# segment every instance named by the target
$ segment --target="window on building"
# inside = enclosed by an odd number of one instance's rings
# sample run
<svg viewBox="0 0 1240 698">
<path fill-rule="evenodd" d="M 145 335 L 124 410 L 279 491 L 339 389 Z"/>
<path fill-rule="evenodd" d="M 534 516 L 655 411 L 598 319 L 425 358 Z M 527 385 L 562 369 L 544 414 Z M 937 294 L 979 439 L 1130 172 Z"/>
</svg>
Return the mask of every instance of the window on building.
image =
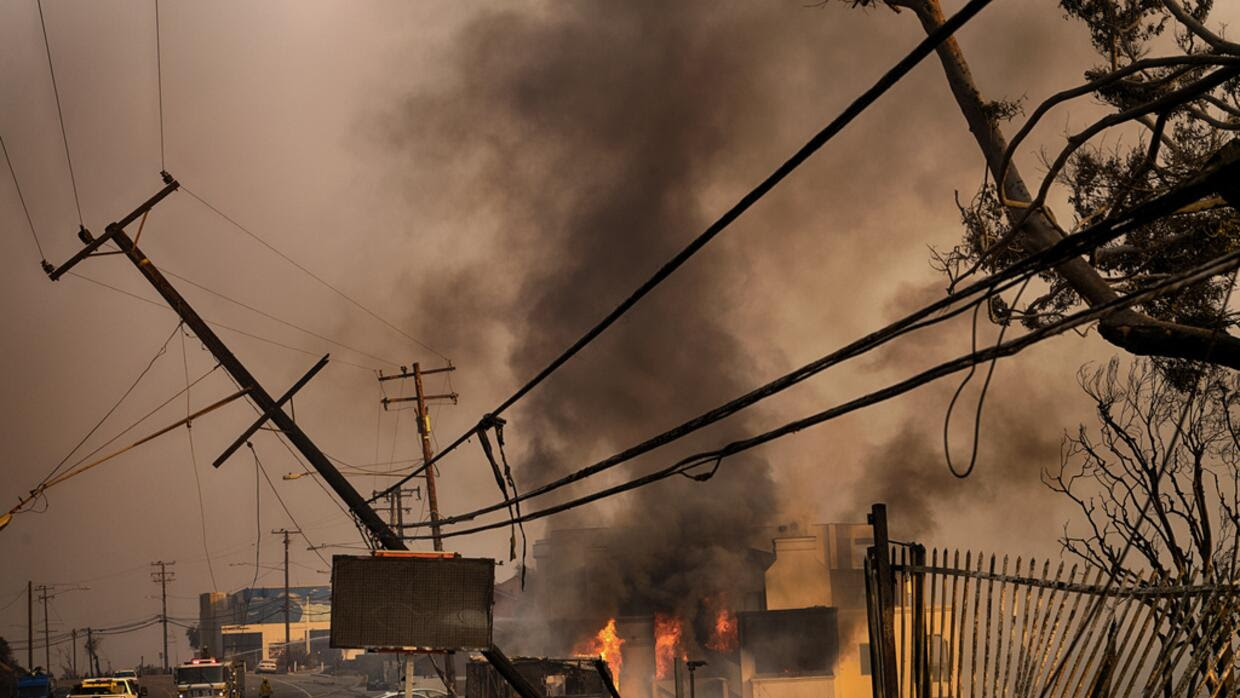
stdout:
<svg viewBox="0 0 1240 698">
<path fill-rule="evenodd" d="M 822 607 L 746 613 L 741 615 L 741 635 L 743 646 L 753 655 L 755 674 L 766 676 L 829 675 L 833 673 L 838 653 L 838 622 L 836 609 Z"/>
</svg>

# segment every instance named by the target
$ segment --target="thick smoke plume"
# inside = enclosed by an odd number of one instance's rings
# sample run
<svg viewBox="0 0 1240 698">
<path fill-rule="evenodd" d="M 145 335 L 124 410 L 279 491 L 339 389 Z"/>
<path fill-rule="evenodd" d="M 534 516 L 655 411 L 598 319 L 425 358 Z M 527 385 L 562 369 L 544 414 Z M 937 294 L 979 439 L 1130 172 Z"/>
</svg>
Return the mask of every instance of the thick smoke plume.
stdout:
<svg viewBox="0 0 1240 698">
<path fill-rule="evenodd" d="M 499 11 L 474 21 L 458 38 L 452 57 L 456 80 L 436 95 L 419 95 L 408 103 L 395 137 L 421 162 L 450 164 L 461 183 L 459 204 L 501 220 L 492 236 L 505 257 L 455 270 L 436 280 L 434 301 L 422 304 L 421 324 L 460 329 L 460 344 L 480 340 L 489 321 L 517 328 L 507 360 L 512 375 L 523 379 L 542 367 L 709 222 L 701 197 L 751 139 L 766 101 L 764 68 L 780 49 L 757 9 L 714 14 L 704 5 L 629 2 L 559 5 L 554 17 L 537 18 Z M 535 486 L 743 392 L 756 374 L 740 340 L 726 326 L 731 307 L 744 300 L 744 261 L 710 248 L 514 411 L 509 429 L 518 481 Z M 554 589 L 543 597 L 546 616 L 581 624 L 577 637 L 608 616 L 643 608 L 693 616 L 703 595 L 731 590 L 752 537 L 775 516 L 776 494 L 768 463 L 751 457 L 730 458 L 706 485 L 679 479 L 643 489 L 608 507 L 594 507 L 555 519 L 553 527 L 611 527 L 596 533 L 592 544 L 607 551 L 606 560 L 577 568 L 581 578 L 555 580 Z M 710 433 L 711 444 L 739 433 L 734 424 Z M 516 281 L 494 280 L 505 264 Z"/>
<path fill-rule="evenodd" d="M 533 375 L 609 310 L 797 144 L 770 148 L 791 119 L 804 136 L 830 108 L 788 94 L 809 85 L 816 94 L 832 94 L 832 74 L 822 67 L 859 64 L 828 15 L 798 7 L 629 2 L 556 5 L 552 13 L 493 11 L 467 24 L 443 57 L 447 79 L 409 99 L 390 130 L 392 148 L 408 159 L 407 184 L 426 219 L 454 220 L 452 265 L 414 282 L 422 300 L 409 323 L 449 347 L 460 365 L 509 386 Z M 782 187 L 782 209 L 753 212 L 767 226 L 746 229 L 743 241 L 724 235 L 511 412 L 507 434 L 519 484 L 532 487 L 633 443 L 748 389 L 771 375 L 757 366 L 734 323 L 747 298 L 751 258 L 774 268 L 815 268 L 815 259 L 798 259 L 769 226 L 804 226 L 825 210 L 837 221 L 813 254 L 837 255 L 841 244 L 872 246 L 875 242 L 845 237 L 870 203 L 907 197 L 904 172 L 891 177 L 888 162 L 925 145 L 924 132 L 963 128 L 956 112 L 927 114 L 913 130 L 902 112 L 879 113 L 857 129 L 876 128 L 858 142 L 830 149 L 832 176 Z M 556 640 L 570 642 L 588 636 L 612 615 L 676 612 L 689 621 L 687 642 L 701 642 L 700 603 L 708 595 L 752 589 L 750 549 L 770 542 L 761 529 L 782 518 L 775 508 L 787 493 L 777 491 L 769 465 L 754 455 L 726 460 L 716 478 L 701 484 L 678 478 L 552 520 L 552 528 L 593 528 L 569 577 L 550 581 L 542 569 L 540 618 L 557 628 Z M 1014 483 L 1037 482 L 1029 456 L 1053 451 L 1059 439 L 1044 440 L 1023 418 L 995 418 L 994 401 L 983 454 L 990 466 L 963 489 L 946 474 L 931 428 L 922 424 L 875 437 L 879 447 L 851 483 L 849 463 L 836 463 L 815 482 L 849 490 L 858 510 L 841 518 L 861 521 L 869 501 L 889 501 L 896 533 L 918 535 L 936 525 L 934 511 Z M 630 473 L 666 463 L 690 447 L 719 443 L 760 426 L 742 416 L 688 443 L 634 465 Z M 840 293 L 832 301 L 853 302 L 845 282 L 814 280 L 814 289 Z M 930 413 L 946 406 L 941 388 L 914 397 Z M 904 375 L 915 362 L 898 357 L 887 366 Z M 902 89 L 946 91 L 937 79 Z M 795 110 L 814 114 L 813 121 L 789 118 Z M 857 186 L 873 179 L 888 190 Z M 925 359 L 914 341 L 908 350 Z"/>
</svg>

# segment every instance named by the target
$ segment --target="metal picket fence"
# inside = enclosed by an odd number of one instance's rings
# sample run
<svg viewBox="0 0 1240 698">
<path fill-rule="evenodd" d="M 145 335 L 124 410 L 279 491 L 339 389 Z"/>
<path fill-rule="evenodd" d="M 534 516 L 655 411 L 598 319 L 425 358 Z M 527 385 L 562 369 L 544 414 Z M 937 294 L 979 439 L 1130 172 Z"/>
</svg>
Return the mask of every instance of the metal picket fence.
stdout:
<svg viewBox="0 0 1240 698">
<path fill-rule="evenodd" d="M 1240 695 L 1236 650 L 1240 641 L 1240 585 L 1212 583 L 1199 575 L 1172 583 L 1151 574 L 1123 586 L 1108 585 L 1102 572 L 1067 564 L 947 550 L 926 550 L 920 545 L 892 543 L 886 537 L 885 514 L 877 506 L 871 522 L 875 524 L 875 545 L 869 549 L 866 567 L 872 675 L 875 698 L 1015 697 L 1020 698 L 1107 698 L 1125 696 L 1208 697 Z"/>
</svg>

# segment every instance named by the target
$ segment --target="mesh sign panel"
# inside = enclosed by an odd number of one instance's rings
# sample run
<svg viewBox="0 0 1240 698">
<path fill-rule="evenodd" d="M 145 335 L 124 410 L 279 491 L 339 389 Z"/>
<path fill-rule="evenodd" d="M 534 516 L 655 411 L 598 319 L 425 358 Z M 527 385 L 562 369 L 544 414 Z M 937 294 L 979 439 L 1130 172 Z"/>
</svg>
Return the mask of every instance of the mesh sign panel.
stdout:
<svg viewBox="0 0 1240 698">
<path fill-rule="evenodd" d="M 408 647 L 433 650 L 483 650 L 491 645 L 494 563 L 491 559 L 351 556 L 333 556 L 331 629 L 330 646 L 337 648 L 389 648 Z"/>
</svg>

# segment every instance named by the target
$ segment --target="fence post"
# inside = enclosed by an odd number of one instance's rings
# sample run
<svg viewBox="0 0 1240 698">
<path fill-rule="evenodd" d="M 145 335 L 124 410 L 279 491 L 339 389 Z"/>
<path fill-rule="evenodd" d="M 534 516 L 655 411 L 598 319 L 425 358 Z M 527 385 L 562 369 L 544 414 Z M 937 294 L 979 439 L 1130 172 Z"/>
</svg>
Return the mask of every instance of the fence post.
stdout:
<svg viewBox="0 0 1240 698">
<path fill-rule="evenodd" d="M 921 570 L 910 572 L 906 571 L 910 576 L 912 584 L 911 622 L 913 663 L 912 677 L 915 697 L 920 698 L 930 698 L 930 680 L 928 645 L 926 634 L 925 581 L 925 573 Z M 915 544 L 910 547 L 912 566 L 924 569 L 926 562 L 925 547 L 919 544 Z"/>
<path fill-rule="evenodd" d="M 868 523 L 872 526 L 874 543 L 870 550 L 874 573 L 874 588 L 869 600 L 877 607 L 872 620 L 877 626 L 877 636 L 872 631 L 870 639 L 872 659 L 878 659 L 876 663 L 872 661 L 871 676 L 876 698 L 899 698 L 899 686 L 897 673 L 894 628 L 894 610 L 893 595 L 895 581 L 891 563 L 885 504 L 875 503 L 868 517 Z"/>
</svg>

